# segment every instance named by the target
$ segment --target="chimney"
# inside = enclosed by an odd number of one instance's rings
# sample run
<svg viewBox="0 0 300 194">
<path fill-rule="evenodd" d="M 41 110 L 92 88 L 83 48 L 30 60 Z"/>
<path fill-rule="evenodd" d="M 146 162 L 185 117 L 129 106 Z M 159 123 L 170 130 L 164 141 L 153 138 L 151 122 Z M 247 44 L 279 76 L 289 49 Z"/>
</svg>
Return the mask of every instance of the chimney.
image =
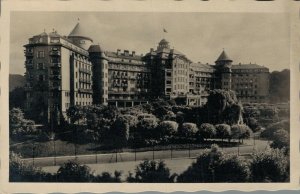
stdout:
<svg viewBox="0 0 300 194">
<path fill-rule="evenodd" d="M 155 50 L 152 48 L 150 48 L 150 52 L 153 52 Z"/>
<path fill-rule="evenodd" d="M 132 51 L 132 56 L 135 56 L 135 51 Z"/>
<path fill-rule="evenodd" d="M 121 50 L 119 49 L 117 49 L 117 55 L 120 55 Z"/>
<path fill-rule="evenodd" d="M 124 54 L 125 56 L 129 56 L 129 51 L 128 50 L 124 50 Z"/>
</svg>

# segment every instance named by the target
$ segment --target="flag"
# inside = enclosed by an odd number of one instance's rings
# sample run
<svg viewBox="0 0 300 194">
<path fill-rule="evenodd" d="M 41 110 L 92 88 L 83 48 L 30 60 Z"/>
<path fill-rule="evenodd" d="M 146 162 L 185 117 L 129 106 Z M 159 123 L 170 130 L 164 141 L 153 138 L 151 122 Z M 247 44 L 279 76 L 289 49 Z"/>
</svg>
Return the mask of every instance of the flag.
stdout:
<svg viewBox="0 0 300 194">
<path fill-rule="evenodd" d="M 163 32 L 168 33 L 166 29 L 164 28 L 163 27 Z"/>
</svg>

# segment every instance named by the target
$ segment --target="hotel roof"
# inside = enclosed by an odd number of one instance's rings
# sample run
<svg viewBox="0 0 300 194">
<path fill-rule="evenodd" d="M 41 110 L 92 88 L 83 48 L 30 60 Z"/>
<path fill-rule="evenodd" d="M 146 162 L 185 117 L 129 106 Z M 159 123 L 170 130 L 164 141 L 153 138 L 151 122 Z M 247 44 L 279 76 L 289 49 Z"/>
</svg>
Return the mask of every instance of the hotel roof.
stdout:
<svg viewBox="0 0 300 194">
<path fill-rule="evenodd" d="M 87 37 L 85 32 L 84 32 L 82 27 L 81 26 L 79 22 L 78 22 L 68 36 L 69 37 L 79 37 L 87 39 L 91 41 L 93 41 L 91 38 Z"/>
</svg>

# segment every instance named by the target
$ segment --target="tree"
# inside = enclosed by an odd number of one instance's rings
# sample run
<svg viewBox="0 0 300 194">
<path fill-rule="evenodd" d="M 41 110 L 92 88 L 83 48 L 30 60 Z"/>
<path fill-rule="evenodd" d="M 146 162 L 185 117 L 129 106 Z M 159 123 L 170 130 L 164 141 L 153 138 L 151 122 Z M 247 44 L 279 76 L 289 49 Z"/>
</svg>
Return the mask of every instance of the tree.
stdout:
<svg viewBox="0 0 300 194">
<path fill-rule="evenodd" d="M 252 133 L 251 129 L 246 125 L 242 125 L 236 124 L 238 125 L 233 125 L 231 128 L 231 135 L 233 139 L 238 139 L 240 143 L 241 138 L 242 140 L 248 138 L 249 138 Z"/>
<path fill-rule="evenodd" d="M 198 131 L 198 128 L 196 124 L 194 123 L 184 123 L 183 122 L 182 127 L 179 132 L 183 137 L 187 138 L 191 138 L 195 136 Z"/>
<path fill-rule="evenodd" d="M 54 177 L 50 173 L 46 173 L 41 170 L 41 169 L 30 164 L 26 164 L 25 162 L 21 160 L 21 156 L 12 152 L 11 152 L 9 158 L 10 156 L 9 163 L 9 181 L 12 182 L 50 182 L 54 181 Z"/>
<path fill-rule="evenodd" d="M 253 160 L 250 167 L 252 176 L 252 181 L 255 182 L 287 182 L 289 179 L 289 160 L 288 156 L 285 155 L 283 150 L 277 149 L 270 149 L 270 148 L 262 152 L 258 152 L 253 155 Z"/>
<path fill-rule="evenodd" d="M 206 122 L 217 123 L 215 124 L 222 123 L 227 123 L 232 124 L 239 123 L 241 122 L 242 114 L 242 107 L 238 102 L 237 98 L 234 91 L 231 91 L 216 89 L 211 91 L 208 97 L 207 102 L 206 109 L 208 117 L 208 121 Z"/>
<path fill-rule="evenodd" d="M 156 162 L 158 161 L 151 160 L 153 161 L 145 160 L 138 165 L 135 170 L 135 174 L 134 178 L 130 172 L 128 179 L 127 177 L 127 182 L 147 183 L 157 183 L 157 182 L 161 183 L 165 183 L 172 182 L 173 181 L 171 175 L 170 177 L 170 172 L 169 167 L 168 169 L 163 161 Z"/>
<path fill-rule="evenodd" d="M 204 152 L 197 158 L 196 162 L 193 162 L 191 166 L 188 167 L 188 169 L 178 176 L 177 181 L 180 182 L 192 183 L 193 182 L 245 182 L 248 180 L 250 173 L 248 164 L 243 160 L 239 159 L 236 155 L 230 156 L 232 155 L 227 155 L 220 151 L 218 145 L 212 145 L 211 149 Z"/>
<path fill-rule="evenodd" d="M 124 122 L 128 124 L 130 129 L 131 129 L 135 128 L 138 122 L 138 120 L 137 116 L 126 114 L 122 114 L 124 115 L 121 115 L 117 118 L 123 120 Z"/>
<path fill-rule="evenodd" d="M 126 121 L 119 118 L 120 119 L 117 119 L 111 127 L 110 132 L 109 138 L 111 142 L 117 150 L 127 145 L 127 143 L 129 136 L 129 125 Z"/>
<path fill-rule="evenodd" d="M 257 119 L 256 119 L 252 117 L 249 118 L 245 119 L 244 120 L 246 125 L 247 125 L 251 128 L 253 132 L 256 132 L 260 129 Z"/>
<path fill-rule="evenodd" d="M 67 115 L 71 120 L 72 123 L 75 123 L 77 120 L 79 125 L 80 118 L 81 119 L 85 117 L 85 115 L 83 109 L 79 106 L 73 106 L 67 109 Z"/>
<path fill-rule="evenodd" d="M 136 132 L 137 134 L 135 135 L 140 135 L 141 138 L 146 139 L 156 139 L 159 135 L 158 130 L 156 130 L 158 123 L 156 118 L 144 118 L 140 120 L 137 125 Z"/>
<path fill-rule="evenodd" d="M 219 150 L 217 145 L 212 145 L 211 150 L 206 150 L 198 157 L 197 158 L 196 162 L 193 162 L 191 166 L 188 167 L 188 169 L 178 176 L 177 181 L 180 182 L 190 183 L 199 182 L 214 182 L 214 170 L 216 166 L 220 164 L 223 153 Z"/>
<path fill-rule="evenodd" d="M 70 161 L 66 163 L 65 163 L 61 166 L 60 167 L 57 172 L 57 177 L 60 182 L 91 182 L 91 171 L 89 167 L 85 165 L 81 165 L 75 161 Z"/>
<path fill-rule="evenodd" d="M 108 183 L 120 183 L 121 181 L 121 177 L 122 173 L 118 171 L 115 171 L 114 174 L 114 176 L 107 172 L 103 172 L 99 175 L 98 175 L 93 178 L 93 182 Z"/>
<path fill-rule="evenodd" d="M 216 130 L 216 137 L 223 139 L 221 140 L 224 141 L 222 140 L 226 138 L 230 139 L 231 135 L 231 127 L 229 125 L 225 124 L 219 124 L 215 126 Z"/>
<path fill-rule="evenodd" d="M 161 132 L 162 136 L 171 136 L 175 134 L 176 133 L 177 133 L 178 128 L 178 124 L 174 121 L 164 121 L 160 122 L 160 123 L 158 127 Z"/>
<path fill-rule="evenodd" d="M 26 95 L 25 97 L 25 92 L 23 87 L 16 87 L 14 90 L 10 91 L 9 96 L 9 107 L 10 109 L 15 108 L 23 108 L 25 103 Z"/>
<path fill-rule="evenodd" d="M 9 123 L 10 133 L 10 137 L 14 139 L 20 140 L 25 137 L 23 136 L 25 135 L 34 135 L 38 133 L 38 130 L 36 129 L 34 121 L 25 119 L 24 116 L 24 114 L 21 109 L 17 108 L 14 108 L 10 110 L 9 115 Z"/>
<path fill-rule="evenodd" d="M 270 98 L 271 102 L 275 103 L 280 102 L 288 102 L 290 99 L 290 70 L 286 69 L 285 69 L 280 72 L 276 71 L 271 72 L 270 77 Z"/>
<path fill-rule="evenodd" d="M 199 134 L 199 136 L 207 140 L 209 138 L 211 138 L 215 136 L 216 134 L 216 130 L 214 126 L 214 125 L 208 123 L 204 123 L 200 125 Z"/>
<path fill-rule="evenodd" d="M 273 141 L 271 145 L 269 145 L 273 148 L 280 148 L 278 149 L 287 148 L 285 149 L 289 150 L 290 139 L 289 136 L 290 136 L 288 132 L 286 130 L 280 129 L 276 131 L 273 135 Z"/>
<path fill-rule="evenodd" d="M 265 129 L 267 130 L 262 131 L 260 135 L 261 137 L 271 139 L 271 141 L 274 137 L 275 132 L 278 130 L 283 129 L 287 131 L 289 134 L 290 128 L 290 121 L 288 120 L 282 120 L 282 121 L 271 124 Z"/>
<path fill-rule="evenodd" d="M 224 154 L 219 165 L 215 168 L 215 182 L 246 182 L 248 181 L 250 177 L 250 173 L 249 164 L 238 156 L 236 155 L 226 155 Z"/>
</svg>

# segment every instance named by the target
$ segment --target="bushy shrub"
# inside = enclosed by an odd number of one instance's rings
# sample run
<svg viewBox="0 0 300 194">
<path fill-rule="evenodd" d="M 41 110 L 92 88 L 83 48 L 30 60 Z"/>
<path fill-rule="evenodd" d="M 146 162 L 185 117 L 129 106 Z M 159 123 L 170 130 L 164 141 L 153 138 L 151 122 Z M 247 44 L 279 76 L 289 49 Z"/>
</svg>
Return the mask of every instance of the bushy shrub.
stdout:
<svg viewBox="0 0 300 194">
<path fill-rule="evenodd" d="M 177 177 L 177 182 L 184 182 L 188 183 L 199 182 L 214 182 L 213 178 L 214 176 L 213 172 L 216 165 L 220 164 L 222 155 L 223 155 L 221 151 L 220 152 L 217 145 L 213 145 L 211 150 L 206 150 L 197 158 L 196 162 L 193 162 L 191 166 L 187 167 L 189 168 Z"/>
<path fill-rule="evenodd" d="M 83 165 L 78 164 L 76 161 L 70 161 L 66 163 L 65 163 L 58 169 L 57 174 L 58 181 L 63 182 L 91 182 L 92 180 L 91 170 L 89 166 Z"/>
<path fill-rule="evenodd" d="M 160 122 L 159 126 L 158 126 L 160 133 L 161 131 L 162 136 L 171 136 L 177 133 L 178 129 L 178 124 L 174 121 L 169 121 L 168 120 Z"/>
<path fill-rule="evenodd" d="M 231 136 L 231 127 L 229 125 L 225 124 L 219 124 L 215 126 L 216 130 L 216 137 L 223 139 L 221 140 L 228 138 L 232 137 Z"/>
<path fill-rule="evenodd" d="M 216 129 L 215 129 L 214 125 L 213 125 L 209 123 L 204 123 L 202 124 L 201 124 L 199 129 L 198 136 L 200 136 L 204 138 L 205 139 L 211 138 L 215 137 L 216 133 Z"/>
<path fill-rule="evenodd" d="M 181 128 L 179 132 L 179 133 L 181 137 L 190 138 L 194 137 L 198 131 L 198 128 L 196 124 L 194 123 L 183 123 Z"/>
<path fill-rule="evenodd" d="M 236 155 L 232 155 L 224 154 L 222 158 L 221 162 L 215 169 L 215 182 L 246 182 L 249 180 L 250 174 L 249 164 L 238 156 Z"/>
<path fill-rule="evenodd" d="M 135 128 L 138 122 L 138 120 L 137 116 L 126 114 L 122 115 L 120 115 L 118 119 L 122 120 L 123 121 L 128 124 L 130 129 L 131 129 Z"/>
<path fill-rule="evenodd" d="M 242 125 L 244 124 L 240 125 L 233 125 L 231 128 L 231 135 L 233 139 L 239 139 L 237 140 L 245 139 L 250 137 L 252 133 L 251 129 L 246 125 Z"/>
<path fill-rule="evenodd" d="M 248 165 L 246 162 L 238 158 L 238 156 L 228 156 L 223 153 L 219 149 L 217 145 L 212 145 L 211 150 L 207 150 L 200 155 L 197 159 L 188 169 L 178 176 L 177 181 L 180 182 L 190 182 L 188 183 L 197 182 L 244 182 L 248 180 L 250 173 Z"/>
<path fill-rule="evenodd" d="M 135 144 L 147 144 L 148 140 L 153 139 L 158 139 L 160 136 L 160 132 L 157 127 L 158 126 L 158 122 L 156 118 L 156 117 L 152 118 L 144 118 L 140 120 L 139 121 L 135 130 L 133 133 L 133 138 L 135 142 Z"/>
<path fill-rule="evenodd" d="M 290 130 L 290 124 L 289 120 L 285 120 L 271 124 L 263 131 L 262 131 L 260 136 L 264 138 L 267 138 L 272 140 L 275 132 L 280 129 L 286 130 L 288 133 Z"/>
<path fill-rule="evenodd" d="M 127 145 L 127 143 L 129 136 L 129 125 L 127 121 L 120 118 L 118 118 L 113 124 L 110 129 L 109 136 L 108 134 L 108 139 L 109 139 L 111 144 L 116 148 L 121 148 Z"/>
<path fill-rule="evenodd" d="M 138 116 L 138 120 L 147 119 L 153 119 L 157 120 L 156 116 L 152 114 L 144 113 L 143 114 L 139 114 Z"/>
<path fill-rule="evenodd" d="M 253 155 L 253 160 L 250 167 L 252 176 L 252 181 L 255 182 L 285 182 L 289 180 L 289 161 L 288 157 L 284 154 L 284 150 L 276 149 L 268 149 L 262 152 L 258 152 Z"/>
<path fill-rule="evenodd" d="M 145 160 L 138 165 L 135 170 L 135 176 L 134 176 L 130 173 L 127 179 L 128 182 L 147 183 L 154 183 L 158 182 L 161 183 L 165 183 L 172 182 L 173 181 L 170 175 L 170 170 L 166 166 L 164 162 L 162 161 L 156 162 L 158 161 L 153 161 Z"/>
<path fill-rule="evenodd" d="M 121 182 L 121 177 L 122 173 L 119 171 L 115 171 L 113 176 L 112 174 L 111 176 L 111 174 L 107 172 L 103 172 L 99 175 L 94 176 L 93 181 L 93 182 L 108 183 L 117 183 Z"/>
<path fill-rule="evenodd" d="M 244 119 L 245 123 L 245 124 L 249 126 L 253 132 L 255 132 L 259 131 L 260 128 L 258 123 L 257 119 L 256 119 L 252 117 Z"/>
<path fill-rule="evenodd" d="M 276 131 L 273 135 L 273 141 L 271 145 L 269 145 L 273 148 L 280 148 L 278 149 L 287 148 L 285 149 L 289 150 L 290 140 L 289 136 L 290 136 L 288 132 L 286 130 L 280 129 Z"/>
<path fill-rule="evenodd" d="M 35 125 L 34 121 L 25 119 L 24 116 L 24 114 L 21 109 L 17 108 L 13 108 L 9 113 L 9 121 L 10 137 L 14 139 L 15 140 L 22 140 L 24 137 L 24 135 L 36 135 L 40 132 L 35 126 Z"/>
<path fill-rule="evenodd" d="M 9 166 L 9 181 L 12 182 L 53 182 L 55 179 L 55 177 L 49 173 L 47 173 L 43 172 L 40 168 L 35 167 L 31 164 L 27 164 L 23 161 L 22 161 L 20 156 L 19 155 L 12 152 L 10 153 Z"/>
</svg>

